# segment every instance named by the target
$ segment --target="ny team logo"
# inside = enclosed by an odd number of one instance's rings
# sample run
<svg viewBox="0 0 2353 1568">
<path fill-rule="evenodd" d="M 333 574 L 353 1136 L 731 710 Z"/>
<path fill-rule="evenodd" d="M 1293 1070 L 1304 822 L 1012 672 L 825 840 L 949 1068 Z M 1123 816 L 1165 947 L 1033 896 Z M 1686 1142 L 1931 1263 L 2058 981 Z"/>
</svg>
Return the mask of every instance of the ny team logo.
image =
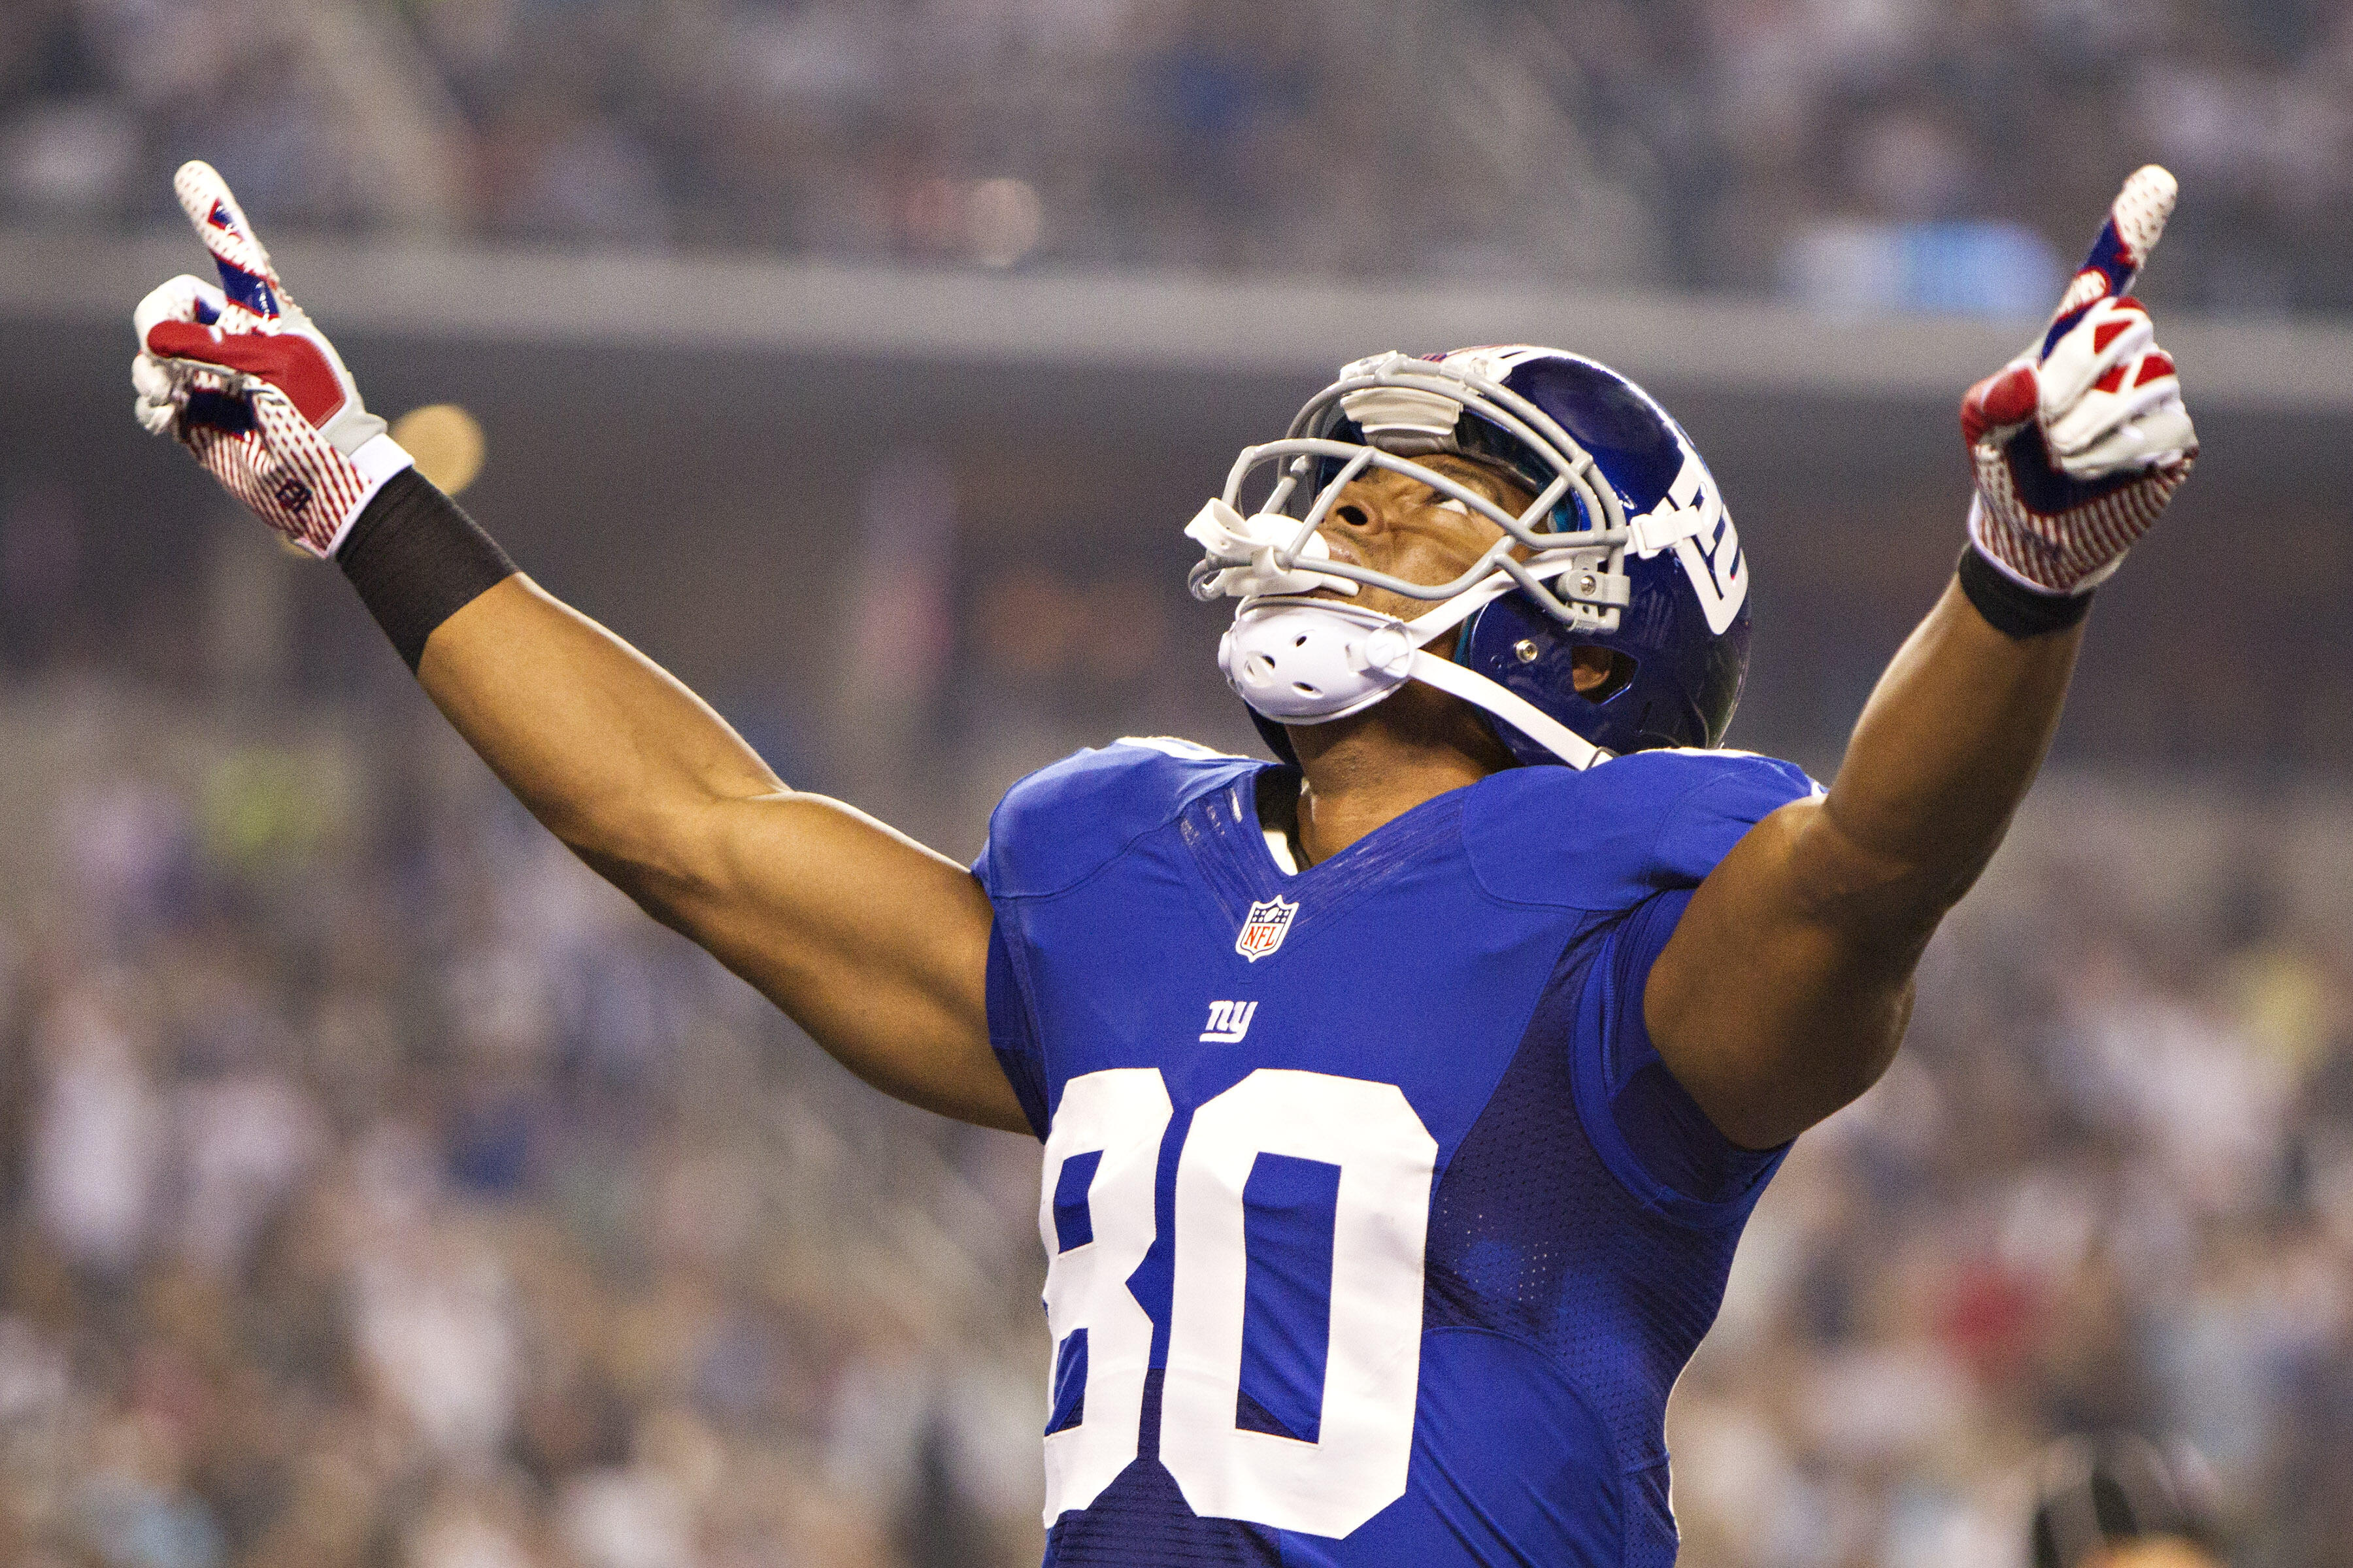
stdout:
<svg viewBox="0 0 2353 1568">
<path fill-rule="evenodd" d="M 1251 963 L 1275 952 L 1282 943 L 1298 909 L 1297 903 L 1278 898 L 1253 903 L 1236 940 L 1235 950 Z"/>
<path fill-rule="evenodd" d="M 1199 1037 L 1200 1041 L 1210 1043 L 1238 1043 L 1245 1037 L 1258 1005 L 1256 1000 L 1241 1001 L 1217 1000 L 1209 1002 L 1207 1026 Z"/>
</svg>

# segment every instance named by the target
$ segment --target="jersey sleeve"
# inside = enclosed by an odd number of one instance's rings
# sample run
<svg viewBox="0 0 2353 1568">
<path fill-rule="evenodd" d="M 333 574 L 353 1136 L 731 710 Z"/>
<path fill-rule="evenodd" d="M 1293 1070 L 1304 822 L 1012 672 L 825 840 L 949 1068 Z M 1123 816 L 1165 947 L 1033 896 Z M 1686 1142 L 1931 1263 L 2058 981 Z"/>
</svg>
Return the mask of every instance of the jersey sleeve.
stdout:
<svg viewBox="0 0 2353 1568">
<path fill-rule="evenodd" d="M 1166 737 L 1130 737 L 1100 750 L 1082 751 L 1023 778 L 992 813 L 988 839 L 971 870 L 991 901 L 994 915 L 987 969 L 987 1011 L 991 1045 L 1037 1136 L 1044 1138 L 1059 1093 L 1054 1060 L 1047 1046 L 1054 1023 L 1040 1003 L 1051 942 L 1039 931 L 1055 900 L 1090 882 L 1138 839 L 1173 820 L 1191 800 L 1208 791 L 1229 788 L 1261 764 Z"/>
<path fill-rule="evenodd" d="M 1820 787 L 1795 764 L 1745 753 L 1715 753 L 1697 782 L 1675 796 L 1662 815 L 1648 851 L 1644 878 L 1650 887 L 1659 889 L 1691 888 L 1704 879 L 1754 826 L 1787 804 L 1821 793 Z"/>
<path fill-rule="evenodd" d="M 1655 895 L 1614 925 L 1587 974 L 1571 1046 L 1577 1113 L 1592 1143 L 1617 1181 L 1645 1205 L 1680 1223 L 1710 1228 L 1744 1220 L 1788 1150 L 1750 1151 L 1724 1136 L 1668 1069 L 1648 1036 L 1641 1002 L 1651 969 L 1678 924 L 1694 889 L 1686 888 Z"/>
<path fill-rule="evenodd" d="M 1633 753 L 1582 772 L 1544 765 L 1510 770 L 1474 785 L 1463 817 L 1463 840 L 1482 887 L 1505 902 L 1567 907 L 1614 916 L 1661 892 L 1697 885 L 1753 826 L 1782 806 L 1819 792 L 1819 786 L 1794 764 L 1746 752 L 1663 750 Z"/>
<path fill-rule="evenodd" d="M 991 1047 L 1036 1136 L 1043 1141 L 1048 1126 L 1046 1068 L 1026 984 L 1018 971 L 1012 939 L 1003 920 L 993 922 L 988 951 L 986 983 L 987 1023 Z"/>
<path fill-rule="evenodd" d="M 1099 750 L 1084 750 L 1024 777 L 1009 791 L 992 814 L 987 842 L 973 869 L 1003 915 L 1006 900 L 1050 898 L 1075 887 L 1114 861 L 1136 839 L 1168 823 L 1199 795 L 1229 786 L 1262 765 L 1166 737 L 1127 737 Z"/>
</svg>

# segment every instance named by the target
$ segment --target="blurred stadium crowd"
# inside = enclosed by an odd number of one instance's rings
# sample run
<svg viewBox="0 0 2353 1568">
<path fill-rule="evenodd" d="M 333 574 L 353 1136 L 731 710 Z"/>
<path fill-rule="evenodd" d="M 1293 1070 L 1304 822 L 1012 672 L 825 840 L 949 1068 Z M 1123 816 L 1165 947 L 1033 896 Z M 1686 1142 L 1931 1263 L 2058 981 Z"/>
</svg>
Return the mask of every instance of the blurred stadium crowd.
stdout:
<svg viewBox="0 0 2353 1568">
<path fill-rule="evenodd" d="M 0 922 L 0 1559 L 39 1568 L 875 1568 L 1034 1562 L 1044 1371 L 1031 1146 L 934 1121 L 858 1087 L 747 991 L 607 890 L 526 819 L 427 713 L 339 707 L 261 710 L 35 681 L 0 703 L 10 844 Z M 2206 1458 L 2246 1565 L 2341 1563 L 2353 1523 L 2353 927 L 2293 915 L 2274 879 L 2346 885 L 2339 796 L 2290 815 L 2177 792 L 2138 798 L 2061 780 L 2032 803 L 2021 838 L 1933 956 L 1911 1045 L 1885 1084 L 1800 1144 L 1746 1239 L 1723 1320 L 1682 1384 L 1671 1419 L 1686 1568 L 1996 1568 L 2021 1561 L 2026 1468 L 2053 1435 L 2110 1427 L 2183 1436 Z"/>
<path fill-rule="evenodd" d="M 908 1111 L 851 1082 L 754 995 L 581 870 L 444 739 L 372 735 L 352 717 L 290 737 L 214 719 L 188 725 L 84 687 L 56 706 L 15 710 L 9 794 L 47 794 L 55 837 L 16 873 L 0 942 L 5 1050 L 5 1313 L 0 1316 L 0 1561 L 130 1568 L 685 1568 L 691 1564 L 944 1564 L 1035 1560 L 1041 1316 L 1036 1308 L 1035 1148 Z M 134 733 L 142 763 L 111 770 Z"/>
<path fill-rule="evenodd" d="M 1275 8 L 1215 0 L 17 0 L 0 12 L 0 196 L 19 217 L 112 224 L 169 221 L 160 171 L 200 151 L 275 225 L 576 243 L 748 248 L 827 259 L 1195 267 L 1779 289 L 1825 304 L 2032 312 L 2126 168 L 2165 160 L 2192 194 L 2172 232 L 2159 300 L 2246 313 L 2353 303 L 2353 13 L 2329 0 L 1327 0 Z"/>
</svg>

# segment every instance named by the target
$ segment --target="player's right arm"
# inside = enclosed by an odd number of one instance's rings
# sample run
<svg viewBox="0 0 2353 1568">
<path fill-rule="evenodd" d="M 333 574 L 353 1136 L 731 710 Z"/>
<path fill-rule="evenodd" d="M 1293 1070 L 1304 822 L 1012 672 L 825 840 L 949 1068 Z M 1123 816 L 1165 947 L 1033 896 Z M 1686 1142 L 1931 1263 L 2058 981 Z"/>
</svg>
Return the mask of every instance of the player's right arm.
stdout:
<svg viewBox="0 0 2353 1568">
<path fill-rule="evenodd" d="M 551 832 L 659 920 L 689 936 L 766 994 L 857 1075 L 894 1096 L 958 1119 L 1020 1131 L 1029 1126 L 988 1043 L 984 978 L 993 911 L 980 887 L 964 868 L 839 802 L 788 789 L 732 729 L 685 687 L 628 645 L 517 573 L 480 595 L 430 633 L 417 670 L 424 689 L 473 749 Z"/>
<path fill-rule="evenodd" d="M 985 986 L 993 911 L 965 869 L 840 803 L 791 791 L 709 706 L 620 638 L 539 589 L 410 465 L 364 405 L 335 351 L 290 300 L 217 174 L 191 163 L 174 187 L 221 271 L 222 289 L 180 278 L 154 291 L 136 312 L 142 352 L 133 372 L 142 424 L 175 435 L 231 492 L 305 551 L 338 560 L 436 704 L 503 782 L 567 846 L 653 915 L 699 942 L 775 1002 L 855 1074 L 896 1097 L 961 1120 L 1021 1131 L 1029 1126 L 988 1042 Z"/>
</svg>

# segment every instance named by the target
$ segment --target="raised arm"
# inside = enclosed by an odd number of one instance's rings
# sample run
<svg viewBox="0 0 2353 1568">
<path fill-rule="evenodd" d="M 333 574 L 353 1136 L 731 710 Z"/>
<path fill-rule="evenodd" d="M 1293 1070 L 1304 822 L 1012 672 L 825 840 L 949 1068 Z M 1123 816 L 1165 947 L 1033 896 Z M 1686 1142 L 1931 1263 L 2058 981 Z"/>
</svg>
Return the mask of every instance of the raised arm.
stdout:
<svg viewBox="0 0 2353 1568">
<path fill-rule="evenodd" d="M 965 868 L 839 802 L 787 789 L 732 729 L 686 688 L 609 632 L 515 574 L 472 599 L 429 636 L 417 673 L 428 695 L 520 800 L 568 847 L 661 921 L 688 935 L 764 993 L 861 1079 L 894 1096 L 959 1119 L 1020 1131 L 1028 1125 L 987 1041 L 984 975 L 993 912 Z"/>
<path fill-rule="evenodd" d="M 1752 829 L 1700 887 L 1652 970 L 1643 1005 L 1653 1041 L 1672 1072 L 1725 1133 L 1750 1148 L 1777 1145 L 1853 1100 L 1886 1068 L 1910 1015 L 1915 965 L 1931 934 L 1989 861 L 2046 752 L 2063 705 L 2092 591 L 2161 511 L 2198 450 L 2171 362 L 2155 344 L 2146 310 L 2126 293 L 2173 204 L 2172 178 L 2153 168 L 2134 175 L 2038 349 L 1970 391 L 1961 414 L 1978 480 L 1961 571 L 1878 682 L 1828 795 L 1787 805 Z"/>
<path fill-rule="evenodd" d="M 412 471 L 323 336 L 291 303 L 218 174 L 190 163 L 174 187 L 221 270 L 222 289 L 179 278 L 153 292 L 136 313 L 142 353 L 133 371 L 142 424 L 175 435 L 240 500 L 311 553 L 338 559 L 442 712 L 538 819 L 656 918 L 691 937 L 771 998 L 854 1073 L 892 1095 L 964 1121 L 1023 1131 L 1028 1122 L 989 1047 L 984 994 L 992 909 L 965 869 L 839 803 L 791 791 L 700 699 L 623 641 L 532 584 L 451 503 Z"/>
</svg>

